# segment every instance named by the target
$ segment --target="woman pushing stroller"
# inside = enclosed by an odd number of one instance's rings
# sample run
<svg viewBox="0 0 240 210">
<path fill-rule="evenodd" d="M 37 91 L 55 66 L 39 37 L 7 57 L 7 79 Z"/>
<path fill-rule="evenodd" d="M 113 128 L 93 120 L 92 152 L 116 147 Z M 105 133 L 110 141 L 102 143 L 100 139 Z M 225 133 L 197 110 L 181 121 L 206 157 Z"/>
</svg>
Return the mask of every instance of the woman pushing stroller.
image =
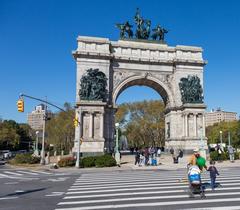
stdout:
<svg viewBox="0 0 240 210">
<path fill-rule="evenodd" d="M 193 154 L 190 158 L 188 166 L 188 172 L 189 190 L 189 197 L 193 198 L 194 196 L 194 194 L 198 194 L 202 197 L 200 198 L 205 198 L 205 190 L 202 184 L 201 177 L 201 172 L 204 167 L 207 171 L 207 165 L 206 167 L 205 159 L 200 156 L 199 151 L 198 149 L 194 149 Z"/>
</svg>

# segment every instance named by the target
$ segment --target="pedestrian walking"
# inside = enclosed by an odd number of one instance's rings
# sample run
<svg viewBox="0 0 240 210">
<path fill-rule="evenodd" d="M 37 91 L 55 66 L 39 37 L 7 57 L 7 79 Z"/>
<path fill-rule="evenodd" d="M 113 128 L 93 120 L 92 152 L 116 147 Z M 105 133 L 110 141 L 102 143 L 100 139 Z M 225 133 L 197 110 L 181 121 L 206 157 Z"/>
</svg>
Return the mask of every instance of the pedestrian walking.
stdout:
<svg viewBox="0 0 240 210">
<path fill-rule="evenodd" d="M 229 146 L 228 149 L 229 157 L 231 162 L 234 162 L 234 148 L 231 146 Z"/>
<path fill-rule="evenodd" d="M 174 154 L 174 150 L 171 146 L 170 150 L 170 154 L 173 156 Z"/>
<path fill-rule="evenodd" d="M 215 161 L 212 161 L 211 159 L 210 163 L 210 167 L 207 169 L 210 173 L 211 185 L 212 190 L 214 190 L 216 184 L 215 180 L 216 182 L 216 175 L 219 175 L 217 168 L 215 166 Z"/>
<path fill-rule="evenodd" d="M 137 165 L 139 165 L 140 161 L 140 152 L 141 151 L 137 150 L 135 156 L 135 165 L 139 164 Z"/>
<path fill-rule="evenodd" d="M 203 168 L 204 167 L 207 171 L 207 167 L 204 162 L 204 165 L 200 166 L 197 164 L 197 162 L 198 158 L 202 158 L 200 155 L 198 147 L 197 149 L 196 147 L 193 151 L 193 155 L 191 155 L 189 160 L 188 165 L 197 165 L 201 171 Z"/>
</svg>

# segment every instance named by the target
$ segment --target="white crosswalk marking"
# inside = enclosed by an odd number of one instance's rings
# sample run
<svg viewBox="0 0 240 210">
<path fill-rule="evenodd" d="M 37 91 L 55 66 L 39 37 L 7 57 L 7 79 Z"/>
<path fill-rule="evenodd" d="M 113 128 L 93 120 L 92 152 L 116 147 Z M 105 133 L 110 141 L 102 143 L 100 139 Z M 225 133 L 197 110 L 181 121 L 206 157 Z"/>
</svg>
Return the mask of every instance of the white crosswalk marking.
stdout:
<svg viewBox="0 0 240 210">
<path fill-rule="evenodd" d="M 240 177 L 238 170 L 228 170 L 220 171 L 220 175 L 217 179 L 217 182 L 220 182 L 222 186 L 212 191 L 210 189 L 206 189 L 206 197 L 204 200 L 197 194 L 194 199 L 189 198 L 188 191 L 188 183 L 186 177 L 186 171 L 182 170 L 180 171 L 129 171 L 98 173 L 84 174 L 76 180 L 74 184 L 67 191 L 62 201 L 58 203 L 58 208 L 55 210 L 81 210 L 104 209 L 159 209 L 187 209 L 204 210 L 217 209 L 221 210 L 226 209 L 240 209 L 240 185 L 239 181 Z M 202 176 L 203 182 L 209 182 L 209 174 L 205 172 Z"/>
<path fill-rule="evenodd" d="M 4 171 L 5 174 L 15 175 L 20 176 L 22 176 L 22 174 L 17 173 L 9 171 Z"/>
<path fill-rule="evenodd" d="M 38 171 L 22 169 L 21 170 L 15 169 L 13 170 L 1 170 L 0 173 L 0 178 L 5 178 L 14 179 L 35 179 L 35 177 L 47 177 L 52 175 L 56 175 L 57 174 L 43 171 Z"/>
<path fill-rule="evenodd" d="M 25 174 L 36 175 L 38 175 L 38 173 L 36 173 L 25 171 L 17 171 L 17 172 Z"/>
</svg>

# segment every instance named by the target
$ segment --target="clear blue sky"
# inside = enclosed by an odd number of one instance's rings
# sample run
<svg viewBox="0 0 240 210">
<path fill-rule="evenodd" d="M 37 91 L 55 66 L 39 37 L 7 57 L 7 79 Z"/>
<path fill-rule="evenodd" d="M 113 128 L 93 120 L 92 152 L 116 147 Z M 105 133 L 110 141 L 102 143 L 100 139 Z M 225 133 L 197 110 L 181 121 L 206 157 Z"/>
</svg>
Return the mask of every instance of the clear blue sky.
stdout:
<svg viewBox="0 0 240 210">
<path fill-rule="evenodd" d="M 63 0 L 0 0 L 0 68 L 1 74 L 0 81 L 0 116 L 4 119 L 13 119 L 19 122 L 26 122 L 26 114 L 32 110 L 37 103 L 26 98 L 25 103 L 25 113 L 17 113 L 16 102 L 20 92 L 42 98 L 47 96 L 48 100 L 60 106 L 66 101 L 74 104 L 75 98 L 76 66 L 71 51 L 76 49 L 77 45 L 76 39 L 78 35 L 104 37 L 114 40 L 118 40 L 120 34 L 113 24 L 128 20 L 132 21 L 137 7 L 140 8 L 142 16 L 152 20 L 152 25 L 161 24 L 171 31 L 165 36 L 169 46 L 184 45 L 202 46 L 204 50 L 204 59 L 209 60 L 204 72 L 205 102 L 209 109 L 219 107 L 227 111 L 235 111 L 240 113 L 240 22 L 239 1 L 214 1 L 200 0 L 202 1 L 182 0 L 162 1 L 158 0 L 152 1 L 129 0 L 113 1 L 101 0 L 97 1 Z M 152 89 L 129 88 L 121 94 L 118 103 L 132 101 L 132 93 L 136 96 L 137 100 L 160 98 Z"/>
</svg>

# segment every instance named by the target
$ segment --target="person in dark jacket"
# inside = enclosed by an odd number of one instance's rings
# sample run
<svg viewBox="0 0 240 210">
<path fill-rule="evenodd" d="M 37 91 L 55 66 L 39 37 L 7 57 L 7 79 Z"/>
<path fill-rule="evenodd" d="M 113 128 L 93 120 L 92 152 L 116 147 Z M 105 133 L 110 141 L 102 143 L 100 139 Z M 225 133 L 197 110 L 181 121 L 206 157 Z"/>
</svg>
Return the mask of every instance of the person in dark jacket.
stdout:
<svg viewBox="0 0 240 210">
<path fill-rule="evenodd" d="M 137 150 L 135 156 L 135 165 L 139 164 L 137 165 L 139 165 L 140 161 L 140 152 L 141 151 Z"/>
<path fill-rule="evenodd" d="M 210 171 L 211 186 L 211 187 L 213 191 L 215 187 L 216 175 L 219 175 L 217 168 L 215 166 L 215 162 L 214 161 L 210 161 L 210 167 L 208 169 L 209 173 Z"/>
</svg>

